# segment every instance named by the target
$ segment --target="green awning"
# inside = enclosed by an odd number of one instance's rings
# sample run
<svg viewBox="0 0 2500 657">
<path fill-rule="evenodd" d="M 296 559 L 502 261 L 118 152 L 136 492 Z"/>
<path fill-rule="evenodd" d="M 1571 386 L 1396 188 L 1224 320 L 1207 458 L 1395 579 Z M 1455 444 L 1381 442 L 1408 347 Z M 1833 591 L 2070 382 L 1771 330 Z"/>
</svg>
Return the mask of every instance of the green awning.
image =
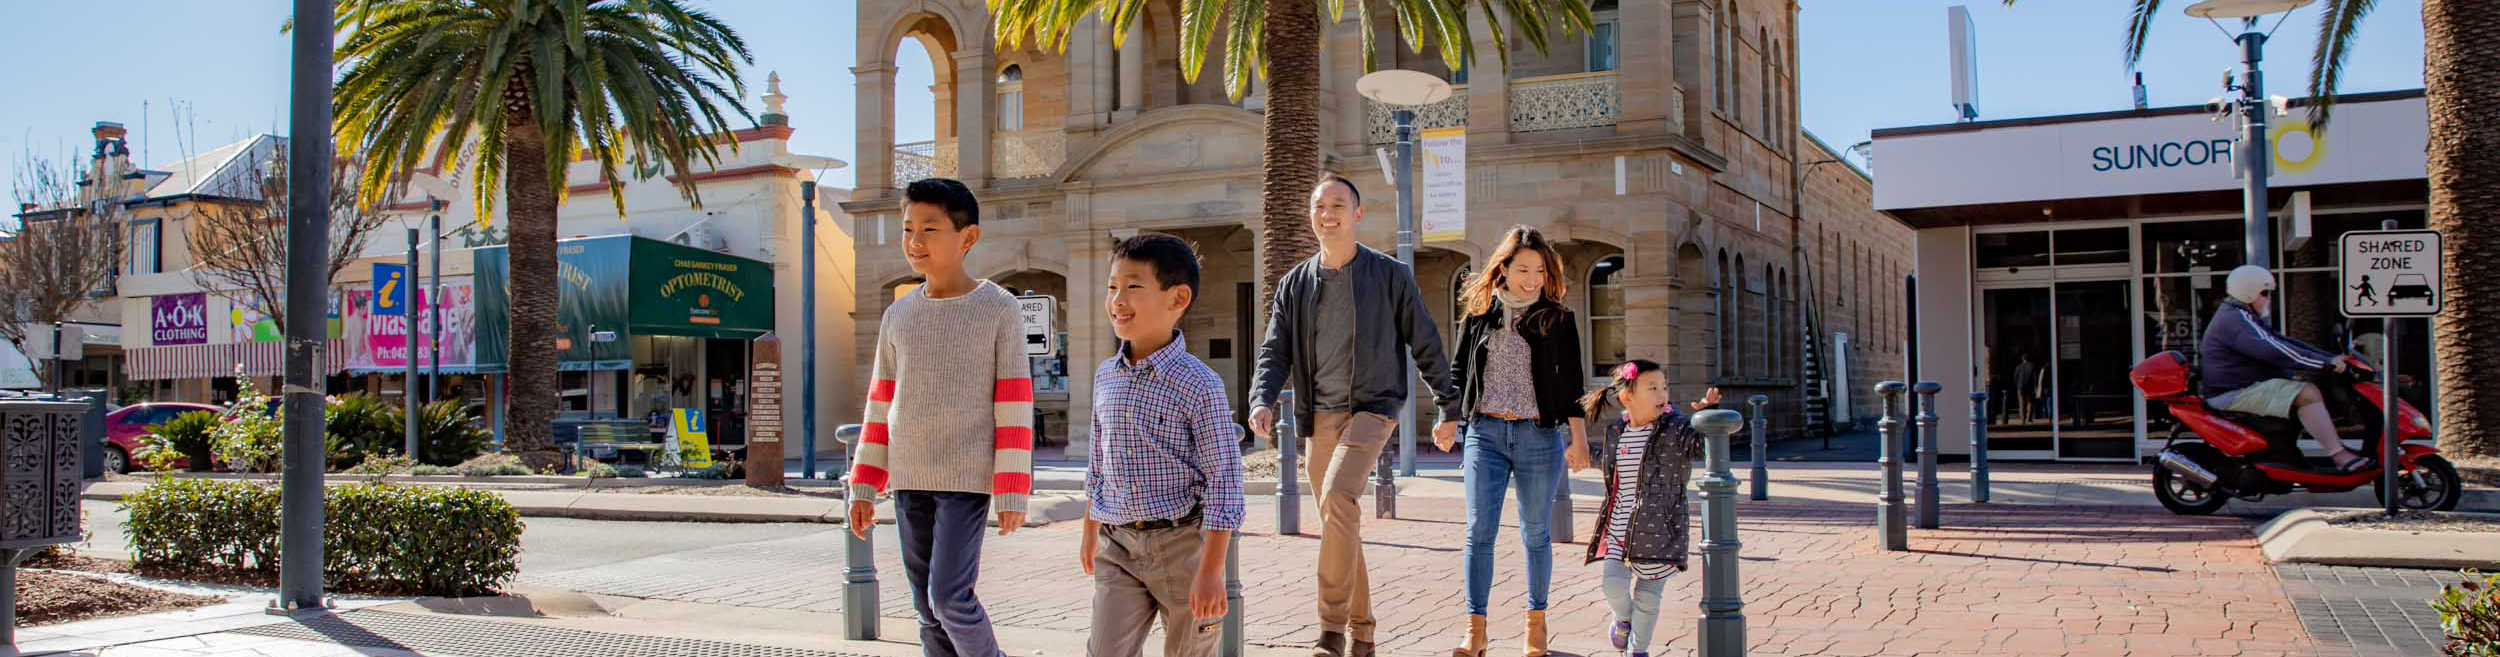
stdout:
<svg viewBox="0 0 2500 657">
<path fill-rule="evenodd" d="M 750 339 L 771 331 L 775 317 L 771 266 L 761 261 L 629 235 L 559 240 L 557 278 L 560 369 L 622 369 L 632 359 L 631 336 L 673 336 Z M 508 315 L 512 293 L 507 248 L 498 246 L 478 248 L 475 258 L 479 320 L 478 361 L 481 372 L 504 372 L 509 352 Z"/>
<path fill-rule="evenodd" d="M 773 275 L 769 263 L 671 243 L 637 238 L 631 245 L 632 293 L 629 318 L 633 334 L 745 339 L 751 339 L 771 331 L 774 321 Z"/>
</svg>

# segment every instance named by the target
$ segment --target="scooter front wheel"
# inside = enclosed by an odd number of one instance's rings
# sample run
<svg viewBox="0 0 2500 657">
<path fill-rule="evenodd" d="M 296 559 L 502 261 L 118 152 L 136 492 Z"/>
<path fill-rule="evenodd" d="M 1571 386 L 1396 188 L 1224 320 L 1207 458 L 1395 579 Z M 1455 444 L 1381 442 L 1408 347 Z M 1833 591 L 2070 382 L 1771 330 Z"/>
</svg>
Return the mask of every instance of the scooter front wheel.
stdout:
<svg viewBox="0 0 2500 657">
<path fill-rule="evenodd" d="M 2163 506 L 2178 515 L 2210 515 L 2227 503 L 2228 495 L 2222 491 L 2201 487 L 2174 473 L 2167 468 L 2157 464 L 2152 467 L 2154 474 L 2154 489 L 2157 498 Z"/>
<path fill-rule="evenodd" d="M 2399 508 L 2411 510 L 2452 511 L 2459 503 L 2463 494 L 2461 478 L 2452 464 L 2441 456 L 2427 454 L 2416 458 L 2414 470 L 2398 473 L 2400 495 L 2396 498 Z M 2383 477 L 2373 479 L 2373 491 L 2382 506 L 2387 499 L 2384 481 Z"/>
</svg>

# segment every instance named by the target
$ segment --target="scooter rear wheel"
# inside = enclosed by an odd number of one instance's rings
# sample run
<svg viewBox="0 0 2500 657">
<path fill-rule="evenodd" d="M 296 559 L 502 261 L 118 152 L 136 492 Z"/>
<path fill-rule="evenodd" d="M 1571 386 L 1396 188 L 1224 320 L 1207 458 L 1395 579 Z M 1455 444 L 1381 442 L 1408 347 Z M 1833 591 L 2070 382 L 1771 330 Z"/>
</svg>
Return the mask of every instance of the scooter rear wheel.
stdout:
<svg viewBox="0 0 2500 657">
<path fill-rule="evenodd" d="M 2157 464 L 2152 467 L 2154 474 L 2154 487 L 2157 498 L 2164 507 L 2176 514 L 2183 515 L 2210 515 L 2228 503 L 2228 494 L 2221 491 L 2201 487 Z"/>
<path fill-rule="evenodd" d="M 2416 459 L 2414 473 L 2399 473 L 2399 508 L 2411 510 L 2452 511 L 2459 503 L 2462 496 L 2462 481 L 2452 463 L 2437 455 L 2423 455 Z M 2383 507 L 2387 500 L 2383 477 L 2373 480 L 2372 490 Z M 2422 484 L 2417 486 L 2413 480 L 2417 474 Z"/>
</svg>

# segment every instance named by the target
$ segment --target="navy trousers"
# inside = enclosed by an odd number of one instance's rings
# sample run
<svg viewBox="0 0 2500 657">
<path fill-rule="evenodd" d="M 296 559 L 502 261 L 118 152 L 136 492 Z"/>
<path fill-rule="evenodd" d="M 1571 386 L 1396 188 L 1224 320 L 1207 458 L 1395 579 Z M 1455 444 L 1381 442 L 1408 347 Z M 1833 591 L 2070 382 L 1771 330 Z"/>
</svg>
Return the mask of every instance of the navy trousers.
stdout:
<svg viewBox="0 0 2500 657">
<path fill-rule="evenodd" d="M 932 657 L 995 657 L 1001 654 L 989 619 L 975 594 L 981 548 L 989 514 L 990 496 L 976 493 L 909 491 L 895 491 L 893 499 L 906 572 L 919 622 L 923 654 Z"/>
</svg>

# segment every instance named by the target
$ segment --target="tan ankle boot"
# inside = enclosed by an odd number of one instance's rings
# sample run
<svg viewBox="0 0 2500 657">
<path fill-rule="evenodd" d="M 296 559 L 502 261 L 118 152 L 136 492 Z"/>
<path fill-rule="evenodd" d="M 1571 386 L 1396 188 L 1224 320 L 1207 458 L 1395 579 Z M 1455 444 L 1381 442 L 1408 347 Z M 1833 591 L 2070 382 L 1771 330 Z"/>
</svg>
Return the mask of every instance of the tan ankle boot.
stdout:
<svg viewBox="0 0 2500 657">
<path fill-rule="evenodd" d="M 1483 615 L 1469 615 L 1467 619 L 1467 633 L 1463 645 L 1452 650 L 1452 657 L 1482 657 L 1487 644 L 1487 618 Z"/>
<path fill-rule="evenodd" d="M 1527 657 L 1547 657 L 1548 651 L 1546 612 L 1541 610 L 1531 610 L 1527 612 L 1526 648 L 1523 654 Z"/>
</svg>

